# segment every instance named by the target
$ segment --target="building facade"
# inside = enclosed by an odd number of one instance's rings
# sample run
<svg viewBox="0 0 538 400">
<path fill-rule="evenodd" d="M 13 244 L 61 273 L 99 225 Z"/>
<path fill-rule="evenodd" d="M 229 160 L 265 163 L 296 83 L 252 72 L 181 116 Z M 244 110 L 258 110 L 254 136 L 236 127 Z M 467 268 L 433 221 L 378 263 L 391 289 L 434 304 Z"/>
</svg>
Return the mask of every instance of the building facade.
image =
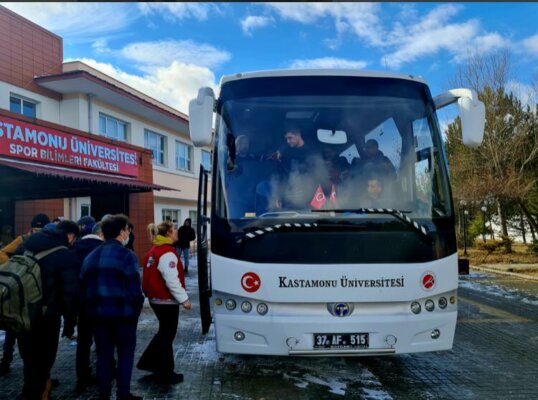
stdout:
<svg viewBox="0 0 538 400">
<path fill-rule="evenodd" d="M 98 218 L 107 212 L 126 211 L 134 221 L 140 253 L 147 244 L 145 229 L 147 223 L 169 220 L 182 224 L 187 216 L 196 221 L 196 203 L 200 163 L 210 168 L 211 153 L 207 150 L 194 148 L 188 136 L 188 119 L 186 115 L 105 74 L 80 62 L 64 62 L 62 38 L 0 6 L 0 46 L 4 55 L 0 60 L 0 168 L 6 168 L 4 175 L 0 169 L 0 225 L 13 224 L 17 234 L 27 230 L 31 216 L 38 211 L 46 211 L 50 217 L 63 217 L 75 220 L 85 215 L 91 215 Z M 9 176 L 25 175 L 22 181 L 37 182 L 41 189 L 32 192 L 29 187 L 21 188 L 16 179 L 8 180 Z M 77 159 L 83 153 L 88 157 Z M 16 125 L 21 133 L 16 135 Z M 56 193 L 49 190 L 57 187 Z"/>
</svg>

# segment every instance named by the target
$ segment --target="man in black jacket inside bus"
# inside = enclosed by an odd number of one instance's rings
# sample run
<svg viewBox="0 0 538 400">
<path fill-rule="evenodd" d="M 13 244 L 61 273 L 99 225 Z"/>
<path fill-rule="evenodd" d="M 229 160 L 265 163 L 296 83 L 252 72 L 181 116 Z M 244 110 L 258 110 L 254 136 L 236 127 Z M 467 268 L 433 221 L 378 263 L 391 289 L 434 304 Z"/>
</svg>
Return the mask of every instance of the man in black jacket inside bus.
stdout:
<svg viewBox="0 0 538 400">
<path fill-rule="evenodd" d="M 79 229 L 75 222 L 65 220 L 60 222 L 54 227 L 44 229 L 32 235 L 23 245 L 25 250 L 31 250 L 34 254 L 62 246 L 62 248 L 46 256 L 39 261 L 41 271 L 43 295 L 43 300 L 46 310 L 42 318 L 37 322 L 37 326 L 28 332 L 18 334 L 19 348 L 24 367 L 24 375 L 23 398 L 27 400 L 35 400 L 48 399 L 51 387 L 50 372 L 55 361 L 58 347 L 62 314 L 64 318 L 64 328 L 62 336 L 72 337 L 76 321 L 78 274 L 77 268 L 78 260 L 76 255 L 69 247 L 76 239 Z"/>
</svg>

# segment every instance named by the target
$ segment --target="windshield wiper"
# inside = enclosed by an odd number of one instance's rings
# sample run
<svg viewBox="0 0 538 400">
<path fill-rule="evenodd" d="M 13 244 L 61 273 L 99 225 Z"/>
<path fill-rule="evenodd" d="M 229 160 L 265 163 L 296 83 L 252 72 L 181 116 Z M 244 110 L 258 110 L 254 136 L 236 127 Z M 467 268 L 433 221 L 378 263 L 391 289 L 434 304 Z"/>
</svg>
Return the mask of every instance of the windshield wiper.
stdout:
<svg viewBox="0 0 538 400">
<path fill-rule="evenodd" d="M 279 217 L 277 218 L 284 217 L 296 217 L 300 215 L 298 212 L 294 211 L 270 211 L 259 215 L 259 218 L 270 218 Z"/>
<path fill-rule="evenodd" d="M 428 229 L 423 225 L 419 224 L 404 214 L 411 211 L 407 211 L 385 208 L 359 208 L 357 209 L 342 209 L 312 210 L 312 212 L 335 213 L 345 213 L 368 214 L 378 214 L 391 215 L 407 224 L 412 227 L 424 237 L 432 241 L 434 241 L 428 233 Z"/>
<path fill-rule="evenodd" d="M 264 227 L 254 227 L 250 229 L 248 228 L 244 229 L 244 231 L 249 230 L 245 234 L 244 239 L 251 239 L 262 236 L 268 233 L 271 233 L 277 230 L 286 230 L 307 229 L 318 228 L 318 223 L 290 222 L 283 222 L 275 225 Z M 239 244 L 243 239 L 238 239 Z"/>
<path fill-rule="evenodd" d="M 432 237 L 428 234 L 428 229 L 423 225 L 419 224 L 408 217 L 403 213 L 410 213 L 410 211 L 397 210 L 393 209 L 371 208 L 361 208 L 359 209 L 338 209 L 316 210 L 312 210 L 312 212 L 327 213 L 337 213 L 374 214 L 386 214 L 391 215 L 414 228 L 414 231 L 420 234 L 424 238 L 433 243 Z M 311 229 L 320 227 L 320 224 L 314 222 L 310 223 L 300 222 L 285 222 L 265 227 L 253 227 L 250 229 L 246 228 L 245 239 L 251 239 L 262 236 L 268 233 L 271 233 L 277 230 L 282 230 Z M 276 212 L 273 214 L 282 215 L 283 214 L 288 216 L 292 214 L 299 214 L 295 212 Z M 238 239 L 239 244 L 243 239 Z M 266 213 L 266 216 L 273 213 Z"/>
</svg>

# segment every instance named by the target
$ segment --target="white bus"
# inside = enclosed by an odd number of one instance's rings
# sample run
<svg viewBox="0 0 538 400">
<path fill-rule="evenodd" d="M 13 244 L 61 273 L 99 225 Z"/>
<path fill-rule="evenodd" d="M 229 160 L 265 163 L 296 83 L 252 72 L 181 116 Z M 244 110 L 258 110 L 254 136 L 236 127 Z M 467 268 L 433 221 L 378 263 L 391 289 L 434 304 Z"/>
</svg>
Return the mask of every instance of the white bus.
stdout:
<svg viewBox="0 0 538 400">
<path fill-rule="evenodd" d="M 484 127 L 484 107 L 473 90 L 454 89 L 433 99 L 425 80 L 411 75 L 337 70 L 288 70 L 239 74 L 222 77 L 218 100 L 210 88 L 202 88 L 189 106 L 191 139 L 196 146 L 213 146 L 213 165 L 211 177 L 211 216 L 207 215 L 208 172 L 201 168 L 198 219 L 198 267 L 203 334 L 214 322 L 218 352 L 226 353 L 281 355 L 382 355 L 451 349 L 456 326 L 458 270 L 453 206 L 446 159 L 436 109 L 458 101 L 464 142 L 472 147 L 481 143 Z M 208 255 L 208 223 L 211 230 L 211 256 Z"/>
</svg>

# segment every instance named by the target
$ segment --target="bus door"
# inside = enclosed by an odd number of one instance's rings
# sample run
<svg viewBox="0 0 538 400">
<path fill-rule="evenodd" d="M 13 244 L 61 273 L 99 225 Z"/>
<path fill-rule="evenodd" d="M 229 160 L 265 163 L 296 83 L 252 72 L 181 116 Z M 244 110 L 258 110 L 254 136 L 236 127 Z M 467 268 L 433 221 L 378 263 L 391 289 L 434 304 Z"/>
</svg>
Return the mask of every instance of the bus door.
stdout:
<svg viewBox="0 0 538 400">
<path fill-rule="evenodd" d="M 201 164 L 200 166 L 198 197 L 197 210 L 197 251 L 198 273 L 198 282 L 201 320 L 202 328 L 202 334 L 207 334 L 212 320 L 210 305 L 211 290 L 210 281 L 210 269 L 208 253 L 208 225 L 209 219 L 207 215 L 207 200 L 208 172 Z"/>
</svg>

